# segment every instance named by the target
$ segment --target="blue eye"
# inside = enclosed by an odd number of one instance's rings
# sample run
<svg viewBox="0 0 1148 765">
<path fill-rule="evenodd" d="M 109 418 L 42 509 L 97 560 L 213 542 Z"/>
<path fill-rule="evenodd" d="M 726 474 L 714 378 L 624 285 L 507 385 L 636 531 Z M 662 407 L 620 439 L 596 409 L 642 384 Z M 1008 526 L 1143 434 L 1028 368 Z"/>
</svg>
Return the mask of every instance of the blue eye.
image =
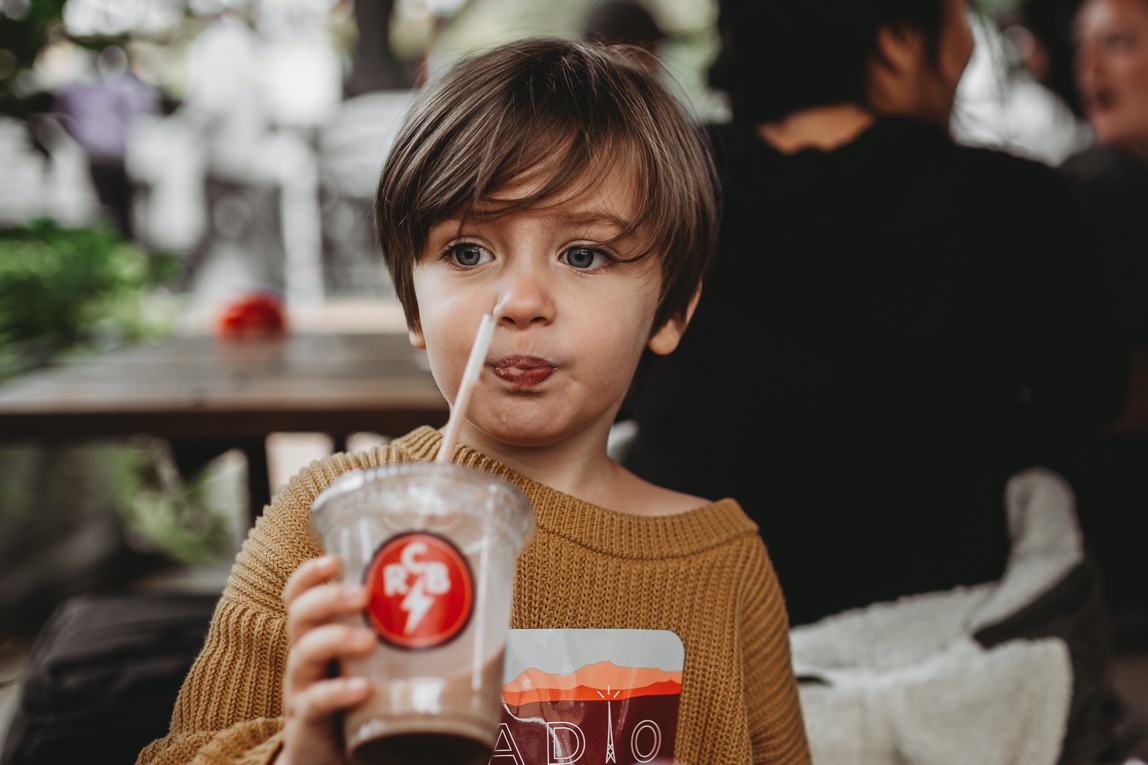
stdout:
<svg viewBox="0 0 1148 765">
<path fill-rule="evenodd" d="M 563 252 L 561 258 L 567 265 L 577 269 L 590 269 L 600 267 L 606 264 L 612 260 L 604 252 L 586 247 L 571 247 Z"/>
<path fill-rule="evenodd" d="M 471 243 L 462 243 L 453 245 L 449 249 L 449 256 L 459 265 L 465 267 L 470 267 L 479 265 L 492 261 L 492 256 L 484 248 L 479 245 Z"/>
</svg>

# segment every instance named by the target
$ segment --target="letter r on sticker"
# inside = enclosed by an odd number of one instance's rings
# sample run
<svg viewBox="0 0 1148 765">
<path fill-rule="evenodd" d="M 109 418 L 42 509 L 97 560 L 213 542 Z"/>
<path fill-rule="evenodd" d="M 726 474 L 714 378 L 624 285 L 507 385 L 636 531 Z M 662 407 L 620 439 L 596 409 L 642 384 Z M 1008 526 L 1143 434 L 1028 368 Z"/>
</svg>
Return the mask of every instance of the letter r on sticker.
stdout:
<svg viewBox="0 0 1148 765">
<path fill-rule="evenodd" d="M 384 576 L 384 592 L 386 596 L 401 595 L 405 595 L 408 589 L 406 583 L 407 573 L 403 566 L 396 564 L 388 564 L 383 568 Z"/>
</svg>

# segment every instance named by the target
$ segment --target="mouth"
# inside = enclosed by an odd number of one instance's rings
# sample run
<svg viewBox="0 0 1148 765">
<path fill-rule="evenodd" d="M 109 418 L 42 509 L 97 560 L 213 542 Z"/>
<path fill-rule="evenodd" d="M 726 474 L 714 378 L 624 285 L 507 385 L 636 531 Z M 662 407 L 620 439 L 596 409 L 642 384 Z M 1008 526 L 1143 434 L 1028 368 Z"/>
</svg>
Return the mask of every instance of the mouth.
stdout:
<svg viewBox="0 0 1148 765">
<path fill-rule="evenodd" d="M 1117 99 L 1115 95 L 1112 91 L 1105 89 L 1098 89 L 1091 94 L 1087 99 L 1087 106 L 1090 111 L 1099 112 L 1104 112 L 1111 111 L 1117 105 Z"/>
<path fill-rule="evenodd" d="M 544 359 L 532 356 L 512 355 L 494 361 L 490 365 L 495 375 L 521 389 L 535 387 L 549 378 L 558 367 L 554 364 Z"/>
</svg>

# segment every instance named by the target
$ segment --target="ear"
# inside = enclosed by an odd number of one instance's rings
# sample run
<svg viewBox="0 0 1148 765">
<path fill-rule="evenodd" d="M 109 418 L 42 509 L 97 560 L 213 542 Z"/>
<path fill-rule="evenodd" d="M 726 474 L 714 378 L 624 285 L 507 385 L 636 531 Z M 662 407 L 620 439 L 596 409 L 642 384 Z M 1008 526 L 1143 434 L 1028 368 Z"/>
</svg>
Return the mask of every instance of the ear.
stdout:
<svg viewBox="0 0 1148 765">
<path fill-rule="evenodd" d="M 684 315 L 679 315 L 672 317 L 653 334 L 647 343 L 647 347 L 654 353 L 660 355 L 666 355 L 675 350 L 695 311 L 701 294 L 701 286 L 699 285 L 689 302 Z"/>
<path fill-rule="evenodd" d="M 426 345 L 425 338 L 421 330 L 421 326 L 417 327 L 412 327 L 408 328 L 408 337 L 413 348 L 426 350 Z"/>
<path fill-rule="evenodd" d="M 905 102 L 919 75 L 924 55 L 924 40 L 919 30 L 904 24 L 888 24 L 880 27 L 877 32 L 874 51 L 869 60 L 868 75 L 868 99 L 871 105 L 878 113 L 891 114 L 904 113 L 910 106 Z"/>
<path fill-rule="evenodd" d="M 913 27 L 903 24 L 887 24 L 880 27 L 877 31 L 873 65 L 887 69 L 891 75 L 903 75 L 907 71 L 915 70 L 918 64 L 918 58 L 923 52 L 923 39 L 920 31 Z"/>
</svg>

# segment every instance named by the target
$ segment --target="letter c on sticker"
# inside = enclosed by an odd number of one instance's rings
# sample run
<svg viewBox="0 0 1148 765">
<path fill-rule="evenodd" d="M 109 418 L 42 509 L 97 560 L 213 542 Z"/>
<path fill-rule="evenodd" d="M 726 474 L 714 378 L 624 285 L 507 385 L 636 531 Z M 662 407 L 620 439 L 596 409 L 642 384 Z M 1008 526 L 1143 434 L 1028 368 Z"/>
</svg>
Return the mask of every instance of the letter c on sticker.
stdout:
<svg viewBox="0 0 1148 765">
<path fill-rule="evenodd" d="M 411 542 L 402 551 L 400 555 L 400 560 L 404 568 L 409 572 L 415 574 L 421 573 L 424 564 L 419 561 L 415 556 L 427 553 L 427 545 L 422 542 Z"/>
</svg>

